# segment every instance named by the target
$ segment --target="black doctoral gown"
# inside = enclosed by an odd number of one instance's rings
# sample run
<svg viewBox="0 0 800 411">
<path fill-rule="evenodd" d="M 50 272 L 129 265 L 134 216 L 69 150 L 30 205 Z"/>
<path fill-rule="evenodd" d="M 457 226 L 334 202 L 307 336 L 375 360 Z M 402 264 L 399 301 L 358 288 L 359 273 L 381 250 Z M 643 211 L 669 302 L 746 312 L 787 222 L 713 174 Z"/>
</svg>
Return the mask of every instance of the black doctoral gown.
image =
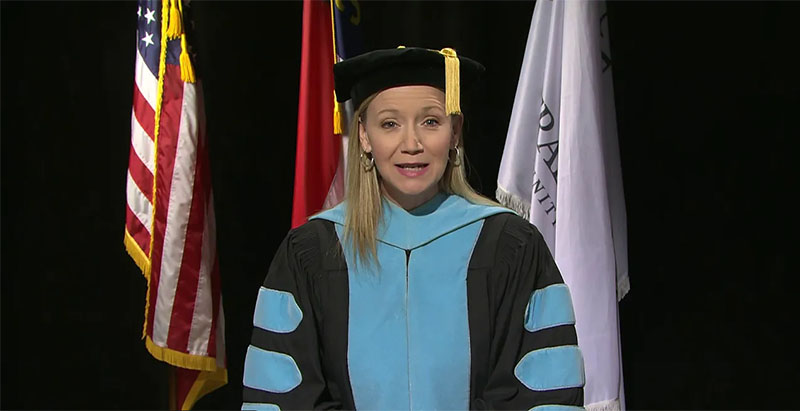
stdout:
<svg viewBox="0 0 800 411">
<path fill-rule="evenodd" d="M 568 409 L 583 404 L 584 369 L 574 326 L 574 316 L 570 295 L 541 235 L 531 224 L 503 208 L 475 205 L 456 195 L 441 195 L 410 213 L 384 200 L 383 219 L 378 231 L 378 265 L 357 262 L 343 236 L 344 204 L 328 210 L 287 235 L 272 263 L 257 299 L 252 340 L 245 361 L 243 410 L 304 409 Z"/>
</svg>

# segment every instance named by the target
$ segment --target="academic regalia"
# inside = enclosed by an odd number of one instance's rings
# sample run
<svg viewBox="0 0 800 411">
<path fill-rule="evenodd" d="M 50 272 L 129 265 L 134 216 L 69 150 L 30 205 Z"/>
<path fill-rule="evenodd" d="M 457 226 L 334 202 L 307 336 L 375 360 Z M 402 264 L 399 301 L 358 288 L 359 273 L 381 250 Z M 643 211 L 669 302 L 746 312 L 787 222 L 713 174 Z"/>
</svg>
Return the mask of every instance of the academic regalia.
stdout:
<svg viewBox="0 0 800 411">
<path fill-rule="evenodd" d="M 456 195 L 439 194 L 427 203 L 409 212 L 383 199 L 383 216 L 378 232 L 377 254 L 380 265 L 358 262 L 344 234 L 345 203 L 326 211 L 289 233 L 274 258 L 257 299 L 252 340 L 245 362 L 243 410 L 340 408 L 351 409 L 527 409 L 544 405 L 583 405 L 584 365 L 578 348 L 570 294 L 543 239 L 534 226 L 504 208 L 475 205 Z"/>
</svg>

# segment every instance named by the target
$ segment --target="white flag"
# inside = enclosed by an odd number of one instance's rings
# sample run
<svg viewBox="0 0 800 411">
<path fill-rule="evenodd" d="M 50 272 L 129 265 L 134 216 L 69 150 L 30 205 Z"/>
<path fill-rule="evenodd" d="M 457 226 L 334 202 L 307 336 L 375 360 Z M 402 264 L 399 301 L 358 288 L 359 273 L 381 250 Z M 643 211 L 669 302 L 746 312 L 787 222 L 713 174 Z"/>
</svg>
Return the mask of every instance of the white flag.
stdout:
<svg viewBox="0 0 800 411">
<path fill-rule="evenodd" d="M 626 221 L 615 116 L 605 2 L 592 1 L 538 0 L 535 7 L 498 178 L 497 198 L 529 219 L 541 231 L 572 294 L 575 310 L 578 341 L 584 357 L 586 374 L 585 403 L 589 410 L 609 410 L 624 409 L 624 401 L 618 314 L 618 303 L 629 289 L 627 258 Z"/>
</svg>

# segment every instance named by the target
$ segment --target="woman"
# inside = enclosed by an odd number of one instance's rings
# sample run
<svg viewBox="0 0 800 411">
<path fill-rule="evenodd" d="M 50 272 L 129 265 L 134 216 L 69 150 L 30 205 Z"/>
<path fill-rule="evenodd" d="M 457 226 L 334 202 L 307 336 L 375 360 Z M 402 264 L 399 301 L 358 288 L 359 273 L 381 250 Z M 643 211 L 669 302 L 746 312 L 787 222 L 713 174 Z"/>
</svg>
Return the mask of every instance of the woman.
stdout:
<svg viewBox="0 0 800 411">
<path fill-rule="evenodd" d="M 257 299 L 252 344 L 248 349 L 244 375 L 244 409 L 310 409 L 314 408 L 403 409 L 525 409 L 545 405 L 582 405 L 584 377 L 569 293 L 541 236 L 528 222 L 473 191 L 466 181 L 463 168 L 462 117 L 459 106 L 460 83 L 473 83 L 484 69 L 478 62 L 456 55 L 452 49 L 401 48 L 375 51 L 338 63 L 334 68 L 337 97 L 342 101 L 352 99 L 356 110 L 350 129 L 346 201 L 311 218 L 309 222 L 289 233 L 275 257 Z"/>
</svg>

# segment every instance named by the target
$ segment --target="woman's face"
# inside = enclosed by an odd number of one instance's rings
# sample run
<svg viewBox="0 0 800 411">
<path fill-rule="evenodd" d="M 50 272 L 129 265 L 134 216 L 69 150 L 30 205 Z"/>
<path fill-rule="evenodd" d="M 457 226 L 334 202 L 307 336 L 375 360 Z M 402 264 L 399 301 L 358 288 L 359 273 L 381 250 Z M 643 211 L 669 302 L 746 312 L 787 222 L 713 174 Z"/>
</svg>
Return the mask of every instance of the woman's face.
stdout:
<svg viewBox="0 0 800 411">
<path fill-rule="evenodd" d="M 462 116 L 446 116 L 444 92 L 437 88 L 423 85 L 390 88 L 379 93 L 369 105 L 359 125 L 359 136 L 362 149 L 373 156 L 378 171 L 382 179 L 382 191 L 388 198 L 407 210 L 415 208 L 433 197 L 438 191 L 438 182 L 442 178 L 448 162 L 450 149 L 455 147 L 461 132 Z"/>
</svg>

